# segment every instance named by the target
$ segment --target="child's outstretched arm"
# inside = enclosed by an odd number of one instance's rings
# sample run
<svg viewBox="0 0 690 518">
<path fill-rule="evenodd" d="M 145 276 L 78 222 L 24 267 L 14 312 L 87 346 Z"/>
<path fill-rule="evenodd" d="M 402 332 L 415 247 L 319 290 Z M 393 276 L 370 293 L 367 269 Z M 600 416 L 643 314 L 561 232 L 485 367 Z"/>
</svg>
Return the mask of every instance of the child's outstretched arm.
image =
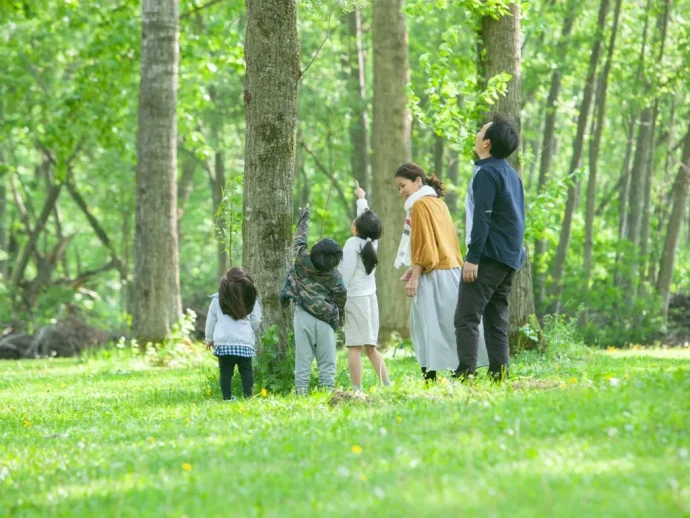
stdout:
<svg viewBox="0 0 690 518">
<path fill-rule="evenodd" d="M 293 252 L 296 258 L 297 257 L 304 253 L 307 253 L 307 238 L 310 219 L 310 209 L 307 204 L 307 207 L 299 209 L 299 219 L 297 228 L 293 243 Z"/>
<path fill-rule="evenodd" d="M 366 192 L 360 186 L 357 180 L 356 183 L 356 187 L 355 191 L 357 212 L 357 217 L 361 216 L 365 211 L 369 210 L 368 203 L 366 199 Z"/>
</svg>

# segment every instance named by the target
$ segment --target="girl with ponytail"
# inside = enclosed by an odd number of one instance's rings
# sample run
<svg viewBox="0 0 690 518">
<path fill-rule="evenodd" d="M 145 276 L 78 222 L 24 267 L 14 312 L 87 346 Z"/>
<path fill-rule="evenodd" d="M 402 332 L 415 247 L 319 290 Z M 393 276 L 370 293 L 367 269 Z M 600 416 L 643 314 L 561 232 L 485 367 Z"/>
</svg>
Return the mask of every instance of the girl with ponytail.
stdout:
<svg viewBox="0 0 690 518">
<path fill-rule="evenodd" d="M 344 324 L 345 340 L 349 356 L 349 367 L 353 390 L 362 391 L 362 380 L 361 353 L 363 348 L 383 385 L 389 385 L 388 373 L 382 356 L 376 349 L 379 331 L 379 314 L 375 278 L 375 270 L 378 263 L 377 253 L 378 241 L 382 234 L 382 225 L 378 216 L 369 210 L 366 198 L 366 193 L 357 182 L 355 192 L 357 199 L 357 217 L 351 225 L 352 236 L 346 243 L 343 249 L 343 260 L 339 269 L 349 296 L 345 306 L 345 320 Z"/>
</svg>

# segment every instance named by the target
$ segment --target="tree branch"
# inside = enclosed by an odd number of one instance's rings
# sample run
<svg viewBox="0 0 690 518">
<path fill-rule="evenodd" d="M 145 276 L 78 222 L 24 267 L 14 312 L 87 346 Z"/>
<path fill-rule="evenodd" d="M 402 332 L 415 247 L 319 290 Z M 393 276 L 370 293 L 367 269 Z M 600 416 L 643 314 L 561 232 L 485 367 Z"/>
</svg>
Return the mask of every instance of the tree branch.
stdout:
<svg viewBox="0 0 690 518">
<path fill-rule="evenodd" d="M 83 198 L 72 181 L 67 181 L 67 188 L 70 195 L 87 218 L 92 228 L 101 242 L 109 251 L 113 260 L 118 263 L 120 262 L 118 256 L 105 231 L 91 211 Z"/>
<path fill-rule="evenodd" d="M 329 179 L 336 190 L 341 201 L 346 209 L 347 213 L 351 215 L 352 213 L 351 205 L 335 176 L 320 162 L 318 158 L 307 146 L 304 142 L 300 142 L 300 146 L 304 149 L 304 151 L 310 155 L 318 169 Z"/>
<path fill-rule="evenodd" d="M 62 187 L 63 183 L 58 183 L 52 187 L 46 200 L 40 216 L 33 231 L 29 236 L 29 240 L 25 246 L 12 276 L 11 285 L 16 288 L 19 284 L 23 276 L 30 257 L 34 250 L 38 237 L 45 227 L 45 225 L 56 203 Z"/>
<path fill-rule="evenodd" d="M 119 268 L 119 261 L 114 259 L 108 263 L 98 268 L 86 271 L 72 279 L 60 279 L 54 284 L 62 285 L 66 285 L 70 287 L 76 287 L 86 282 L 90 278 L 110 270 L 117 269 Z"/>
<path fill-rule="evenodd" d="M 226 0 L 212 0 L 202 5 L 189 10 L 179 16 L 180 20 L 187 18 L 200 11 L 221 3 Z"/>
<path fill-rule="evenodd" d="M 332 3 L 331 8 L 329 13 L 328 24 L 326 35 L 324 39 L 319 46 L 316 52 L 304 70 L 301 71 L 300 76 L 300 82 L 304 77 L 304 76 L 308 70 L 312 65 L 320 53 L 323 47 L 330 37 L 331 29 L 331 23 L 332 15 L 335 9 L 337 2 L 337 0 Z"/>
<path fill-rule="evenodd" d="M 13 176 L 10 176 L 9 179 L 12 192 L 15 203 L 21 220 L 24 225 L 26 232 L 30 235 L 32 231 L 31 226 L 29 215 L 20 192 L 14 182 Z"/>
</svg>

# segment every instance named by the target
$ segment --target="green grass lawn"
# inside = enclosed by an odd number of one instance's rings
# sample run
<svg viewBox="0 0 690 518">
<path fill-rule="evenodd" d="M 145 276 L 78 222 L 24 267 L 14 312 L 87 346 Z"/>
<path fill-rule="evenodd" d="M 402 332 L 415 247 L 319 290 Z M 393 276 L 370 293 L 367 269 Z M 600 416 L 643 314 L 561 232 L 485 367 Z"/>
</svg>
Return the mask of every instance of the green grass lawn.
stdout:
<svg viewBox="0 0 690 518">
<path fill-rule="evenodd" d="M 387 359 L 394 386 L 368 392 L 368 401 L 330 404 L 328 395 L 318 393 L 307 398 L 259 396 L 247 402 L 221 403 L 215 386 L 208 395 L 208 373 L 199 368 L 156 369 L 134 361 L 64 360 L 0 363 L 0 516 L 442 516 L 585 516 L 589 517 L 690 516 L 690 352 L 680 350 L 582 351 L 570 357 L 523 356 L 515 362 L 510 383 L 498 388 L 481 381 L 470 387 L 444 379 L 433 388 L 422 387 L 413 358 Z M 367 364 L 366 386 L 373 386 L 372 370 Z"/>
</svg>

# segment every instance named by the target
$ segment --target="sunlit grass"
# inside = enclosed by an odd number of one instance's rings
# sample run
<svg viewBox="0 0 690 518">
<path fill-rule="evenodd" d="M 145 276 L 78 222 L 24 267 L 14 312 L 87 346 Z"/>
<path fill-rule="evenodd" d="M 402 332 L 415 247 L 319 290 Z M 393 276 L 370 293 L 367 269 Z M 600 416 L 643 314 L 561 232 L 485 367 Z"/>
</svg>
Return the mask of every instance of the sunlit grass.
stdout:
<svg viewBox="0 0 690 518">
<path fill-rule="evenodd" d="M 333 402 L 328 394 L 318 393 L 306 398 L 277 396 L 257 386 L 255 399 L 224 404 L 206 382 L 212 360 L 206 368 L 154 369 L 136 360 L 61 360 L 0 363 L 0 516 L 351 516 L 466 515 L 481 516 L 687 516 L 690 511 L 690 355 L 689 351 L 660 349 L 604 352 L 581 350 L 577 354 L 542 356 L 528 353 L 514 363 L 512 382 L 496 388 L 483 380 L 467 387 L 446 377 L 428 389 L 420 381 L 413 358 L 387 358 L 393 381 L 391 389 L 377 386 L 369 365 L 365 370 L 366 402 Z M 338 381 L 346 385 L 345 360 L 340 357 Z"/>
</svg>

